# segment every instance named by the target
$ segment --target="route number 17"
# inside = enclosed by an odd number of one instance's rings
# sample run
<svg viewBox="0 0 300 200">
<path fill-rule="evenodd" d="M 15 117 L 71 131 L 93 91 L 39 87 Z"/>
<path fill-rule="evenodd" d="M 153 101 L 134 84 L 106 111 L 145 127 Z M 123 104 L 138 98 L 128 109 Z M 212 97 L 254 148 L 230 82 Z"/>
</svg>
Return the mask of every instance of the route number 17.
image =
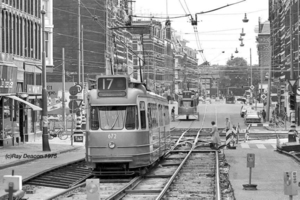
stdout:
<svg viewBox="0 0 300 200">
<path fill-rule="evenodd" d="M 105 90 L 109 90 L 110 89 L 113 82 L 113 79 L 103 79 L 103 88 L 101 89 Z"/>
</svg>

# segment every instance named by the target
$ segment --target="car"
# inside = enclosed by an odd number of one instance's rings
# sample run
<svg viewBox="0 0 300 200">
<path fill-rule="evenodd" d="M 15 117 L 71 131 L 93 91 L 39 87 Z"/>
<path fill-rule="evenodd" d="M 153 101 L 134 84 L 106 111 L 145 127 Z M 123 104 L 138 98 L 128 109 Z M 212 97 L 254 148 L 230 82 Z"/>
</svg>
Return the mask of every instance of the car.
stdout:
<svg viewBox="0 0 300 200">
<path fill-rule="evenodd" d="M 245 104 L 246 102 L 246 98 L 242 97 L 238 97 L 237 99 L 236 97 L 236 102 L 238 103 Z"/>
<path fill-rule="evenodd" d="M 245 116 L 245 122 L 246 124 L 257 123 L 261 123 L 261 119 L 256 111 L 247 111 L 247 114 Z"/>
</svg>

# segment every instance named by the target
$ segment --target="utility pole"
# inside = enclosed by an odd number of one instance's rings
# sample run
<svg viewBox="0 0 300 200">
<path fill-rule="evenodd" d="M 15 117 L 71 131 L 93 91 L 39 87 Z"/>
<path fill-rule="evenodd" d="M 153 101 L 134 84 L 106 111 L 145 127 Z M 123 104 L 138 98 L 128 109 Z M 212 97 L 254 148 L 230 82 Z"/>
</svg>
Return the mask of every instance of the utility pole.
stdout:
<svg viewBox="0 0 300 200">
<path fill-rule="evenodd" d="M 82 80 L 83 96 L 83 101 L 85 98 L 85 92 L 84 94 L 85 90 L 83 89 L 85 89 L 84 84 L 85 84 L 84 80 L 85 82 L 84 76 L 85 78 L 84 71 L 84 55 L 83 40 L 83 25 L 81 25 L 81 64 L 82 74 L 81 72 L 82 76 Z"/>
<path fill-rule="evenodd" d="M 268 83 L 268 91 L 267 100 L 267 104 L 266 113 L 267 111 L 266 120 L 269 121 L 270 119 L 270 105 L 271 101 L 270 103 L 271 99 L 271 71 L 272 63 L 269 67 Z"/>
<path fill-rule="evenodd" d="M 80 77 L 81 79 L 80 75 L 81 57 L 81 39 L 80 34 L 81 36 L 80 32 L 81 34 L 81 16 L 80 12 L 81 10 L 80 8 L 81 4 L 81 0 L 78 0 L 78 72 L 77 70 L 78 76 L 78 82 L 76 83 L 80 84 Z"/>
<path fill-rule="evenodd" d="M 63 130 L 65 134 L 66 132 L 66 117 L 65 100 L 65 50 L 66 49 L 62 48 L 62 105 L 63 111 L 62 115 L 63 119 Z"/>
<path fill-rule="evenodd" d="M 250 47 L 250 69 L 251 73 L 250 71 L 251 75 L 251 87 L 253 84 L 252 69 L 252 51 Z M 251 99 L 251 102 L 253 102 L 253 93 L 254 89 L 252 90 L 251 91 L 251 97 L 250 95 Z"/>
<path fill-rule="evenodd" d="M 45 17 L 46 11 L 45 13 L 44 7 L 42 11 L 41 10 L 42 18 L 42 73 L 43 77 L 42 94 L 42 110 L 42 122 L 43 128 L 42 141 L 42 145 L 43 151 L 51 151 L 48 137 L 49 137 L 48 132 L 48 114 L 47 107 L 48 101 L 47 94 L 46 75 L 46 67 L 45 58 L 46 60 L 45 51 Z"/>
<path fill-rule="evenodd" d="M 290 4 L 290 69 L 291 67 L 290 74 L 290 79 L 293 80 L 294 80 L 293 60 L 293 33 L 292 16 L 292 5 L 293 1 L 291 1 Z M 291 113 L 291 119 L 290 130 L 288 136 L 288 142 L 294 142 L 293 137 L 293 135 L 296 131 L 296 123 L 295 116 L 297 108 L 297 104 L 295 100 L 294 104 L 295 102 L 294 108 L 290 107 Z M 294 97 L 296 98 L 296 95 L 297 89 L 295 89 L 296 86 L 298 81 L 296 81 L 295 85 L 291 85 L 291 89 Z M 290 98 L 292 98 L 292 95 L 290 95 Z M 280 103 L 279 106 L 281 103 L 280 101 Z"/>
</svg>

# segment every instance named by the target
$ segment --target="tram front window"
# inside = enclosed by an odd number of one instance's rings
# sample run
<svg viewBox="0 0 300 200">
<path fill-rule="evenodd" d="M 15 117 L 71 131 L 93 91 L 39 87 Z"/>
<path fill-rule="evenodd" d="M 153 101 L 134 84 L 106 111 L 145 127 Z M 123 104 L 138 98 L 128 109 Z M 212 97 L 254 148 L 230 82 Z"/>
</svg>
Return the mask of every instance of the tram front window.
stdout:
<svg viewBox="0 0 300 200">
<path fill-rule="evenodd" d="M 100 121 L 100 127 L 103 130 L 122 130 L 124 127 L 129 130 L 136 129 L 138 128 L 138 120 L 137 107 L 135 106 L 101 106 L 95 107 L 94 105 L 91 110 L 92 113 L 91 118 L 91 122 L 95 124 Z M 95 127 L 91 126 L 93 130 L 98 130 L 99 128 Z M 96 115 L 93 113 L 97 113 Z"/>
<path fill-rule="evenodd" d="M 182 101 L 182 106 L 185 107 L 191 107 L 191 101 Z"/>
</svg>

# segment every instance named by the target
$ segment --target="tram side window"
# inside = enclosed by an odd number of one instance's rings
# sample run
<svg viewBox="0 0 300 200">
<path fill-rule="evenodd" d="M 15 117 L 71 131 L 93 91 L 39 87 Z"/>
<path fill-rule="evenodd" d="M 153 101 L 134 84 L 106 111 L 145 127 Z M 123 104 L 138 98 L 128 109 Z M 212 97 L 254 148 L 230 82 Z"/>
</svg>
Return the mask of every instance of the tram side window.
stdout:
<svg viewBox="0 0 300 200">
<path fill-rule="evenodd" d="M 129 106 L 128 108 L 127 106 L 127 114 L 125 128 L 129 130 L 138 129 L 138 115 L 137 108 L 133 106 Z"/>
<path fill-rule="evenodd" d="M 90 115 L 91 117 L 91 121 L 90 119 L 91 126 L 91 130 L 98 130 L 99 128 L 99 112 L 97 107 L 93 107 L 92 106 Z"/>
<path fill-rule="evenodd" d="M 158 127 L 158 122 L 157 118 L 158 120 L 157 105 L 156 104 L 152 104 L 152 121 L 154 129 L 156 127 Z"/>
<path fill-rule="evenodd" d="M 148 110 L 147 115 L 148 113 L 148 119 L 149 129 L 153 128 L 152 127 L 152 116 L 151 109 L 151 105 L 152 104 L 148 103 Z"/>
<path fill-rule="evenodd" d="M 141 125 L 141 129 L 146 129 L 146 116 L 145 107 L 145 103 L 146 102 L 142 101 L 140 103 L 140 117 Z"/>
<path fill-rule="evenodd" d="M 159 105 L 159 126 L 163 126 L 163 118 L 164 118 L 163 114 L 163 110 L 161 105 Z"/>
<path fill-rule="evenodd" d="M 167 106 L 165 106 L 164 113 L 165 125 L 168 125 L 170 123 L 169 114 L 169 107 Z"/>
<path fill-rule="evenodd" d="M 149 103 L 148 106 L 148 114 L 149 128 L 154 128 L 158 126 L 157 117 L 158 117 L 157 114 L 157 105 L 152 103 Z M 150 125 L 151 123 L 151 127 Z"/>
</svg>

